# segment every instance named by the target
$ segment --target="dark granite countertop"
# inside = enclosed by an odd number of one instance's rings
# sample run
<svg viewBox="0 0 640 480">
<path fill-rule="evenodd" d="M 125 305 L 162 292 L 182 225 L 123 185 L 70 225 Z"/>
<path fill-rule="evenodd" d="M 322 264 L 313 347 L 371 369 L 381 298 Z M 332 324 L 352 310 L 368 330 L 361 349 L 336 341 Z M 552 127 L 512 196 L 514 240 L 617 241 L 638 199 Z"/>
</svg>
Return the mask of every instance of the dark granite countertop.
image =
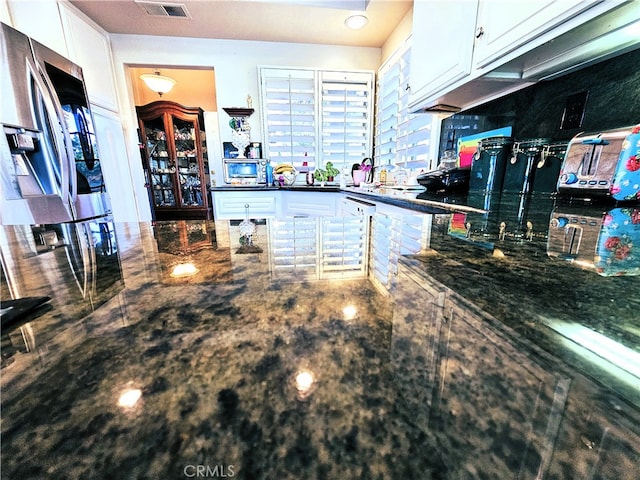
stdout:
<svg viewBox="0 0 640 480">
<path fill-rule="evenodd" d="M 239 221 L 180 221 L 145 224 L 88 223 L 86 227 L 40 226 L 3 227 L 3 259 L 12 273 L 2 280 L 2 299 L 19 290 L 26 296 L 51 296 L 49 307 L 2 329 L 2 479 L 79 478 L 193 478 L 198 471 L 214 477 L 261 478 L 439 478 L 610 478 L 635 480 L 640 477 L 640 388 L 636 360 L 640 354 L 639 279 L 631 263 L 633 250 L 621 235 L 610 263 L 598 264 L 599 258 L 558 253 L 556 242 L 566 240 L 549 227 L 552 220 L 583 227 L 584 251 L 617 224 L 632 228 L 635 209 L 565 209 L 548 197 L 523 204 L 518 198 L 445 200 L 419 198 L 420 192 L 384 196 L 386 202 L 400 206 L 424 204 L 412 213 L 339 217 L 270 219 L 249 225 Z M 68 237 L 74 231 L 94 244 L 83 258 Z M 53 249 L 37 243 L 53 231 L 66 240 Z M 379 196 L 346 189 L 346 193 L 383 201 Z M 193 272 L 176 272 L 177 265 L 191 265 Z"/>
</svg>

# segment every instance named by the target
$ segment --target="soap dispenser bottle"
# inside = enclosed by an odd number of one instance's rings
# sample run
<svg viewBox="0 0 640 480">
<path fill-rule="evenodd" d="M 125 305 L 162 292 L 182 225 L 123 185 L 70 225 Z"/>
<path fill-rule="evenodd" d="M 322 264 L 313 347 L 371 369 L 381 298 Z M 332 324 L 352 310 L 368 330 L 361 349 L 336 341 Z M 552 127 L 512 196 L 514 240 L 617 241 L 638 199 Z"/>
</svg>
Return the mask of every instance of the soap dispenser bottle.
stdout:
<svg viewBox="0 0 640 480">
<path fill-rule="evenodd" d="M 265 168 L 265 174 L 266 186 L 272 186 L 274 181 L 273 174 L 273 168 L 271 164 L 270 165 L 270 160 L 267 160 L 267 162 Z"/>
</svg>

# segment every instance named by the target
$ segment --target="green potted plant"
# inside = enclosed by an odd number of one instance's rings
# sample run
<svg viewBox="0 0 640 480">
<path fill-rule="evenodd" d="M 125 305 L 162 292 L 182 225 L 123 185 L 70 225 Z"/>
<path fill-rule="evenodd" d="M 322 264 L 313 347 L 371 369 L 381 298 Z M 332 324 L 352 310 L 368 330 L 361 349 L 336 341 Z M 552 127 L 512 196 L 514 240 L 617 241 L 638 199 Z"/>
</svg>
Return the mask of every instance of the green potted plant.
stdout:
<svg viewBox="0 0 640 480">
<path fill-rule="evenodd" d="M 335 176 L 339 175 L 339 170 L 334 167 L 332 163 L 333 162 L 327 162 L 326 165 L 326 171 L 327 181 L 333 181 Z"/>
<path fill-rule="evenodd" d="M 323 169 L 319 168 L 316 168 L 314 172 L 314 179 L 320 182 L 325 182 L 327 179 L 327 171 Z"/>
</svg>

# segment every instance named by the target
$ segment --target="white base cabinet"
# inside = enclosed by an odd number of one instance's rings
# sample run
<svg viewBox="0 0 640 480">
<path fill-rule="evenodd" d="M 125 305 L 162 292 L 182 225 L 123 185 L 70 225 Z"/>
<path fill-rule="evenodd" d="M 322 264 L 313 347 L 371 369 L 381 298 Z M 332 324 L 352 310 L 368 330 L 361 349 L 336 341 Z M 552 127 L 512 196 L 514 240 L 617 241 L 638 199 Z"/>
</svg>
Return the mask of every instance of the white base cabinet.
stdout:
<svg viewBox="0 0 640 480">
<path fill-rule="evenodd" d="M 215 220 L 225 220 L 252 218 L 274 218 L 279 215 L 278 206 L 279 192 L 276 190 L 268 191 L 224 191 L 212 193 L 213 201 L 213 212 Z"/>
<path fill-rule="evenodd" d="M 334 216 L 337 212 L 337 202 L 342 194 L 335 192 L 319 192 L 281 191 L 282 209 L 282 214 L 286 216 L 308 216 L 312 217 L 323 216 Z"/>
</svg>

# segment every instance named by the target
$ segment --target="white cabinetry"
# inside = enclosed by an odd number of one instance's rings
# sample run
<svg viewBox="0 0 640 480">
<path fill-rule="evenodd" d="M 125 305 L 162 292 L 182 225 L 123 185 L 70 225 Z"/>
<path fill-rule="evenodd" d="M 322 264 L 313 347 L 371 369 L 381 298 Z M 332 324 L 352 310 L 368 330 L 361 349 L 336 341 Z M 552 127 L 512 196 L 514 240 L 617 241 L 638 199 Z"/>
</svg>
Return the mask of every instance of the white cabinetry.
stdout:
<svg viewBox="0 0 640 480">
<path fill-rule="evenodd" d="M 66 57 L 68 56 L 68 52 L 63 29 L 60 19 L 60 15 L 58 7 L 58 2 L 53 1 L 31 0 L 8 0 L 7 3 L 13 27 L 51 49 Z"/>
<path fill-rule="evenodd" d="M 523 44 L 561 24 L 566 20 L 590 8 L 602 0 L 587 1 L 583 0 L 521 0 L 517 2 L 510 0 L 480 0 L 475 34 L 476 38 L 474 53 L 474 66 L 479 68 L 483 67 L 496 60 Z"/>
<path fill-rule="evenodd" d="M 615 34 L 638 19 L 638 3 L 619 0 L 468 0 L 452 2 L 439 1 L 433 2 L 420 1 L 414 3 L 413 36 L 410 79 L 411 93 L 409 110 L 413 112 L 461 108 L 469 107 L 526 86 L 539 79 L 569 71 L 574 68 L 632 48 L 634 41 Z"/>
<path fill-rule="evenodd" d="M 295 191 L 281 191 L 282 210 L 282 214 L 286 216 L 336 216 L 338 199 L 342 197 L 342 194 L 337 192 L 317 192 Z"/>
<path fill-rule="evenodd" d="M 100 106 L 116 112 L 118 108 L 110 45 L 107 35 L 94 27 L 67 5 L 61 3 L 60 12 L 67 42 L 70 60 L 82 67 L 88 96 L 91 104 Z"/>
<path fill-rule="evenodd" d="M 410 79 L 411 93 L 409 103 L 410 109 L 420 101 L 470 74 L 472 62 L 473 44 L 478 0 L 453 1 L 440 0 L 436 1 L 414 1 Z"/>
<path fill-rule="evenodd" d="M 247 216 L 250 218 L 273 218 L 277 216 L 278 212 L 277 208 L 278 204 L 279 192 L 275 190 L 259 191 L 221 191 L 212 193 L 213 199 L 214 216 L 215 220 L 230 219 L 243 219 Z"/>
</svg>

